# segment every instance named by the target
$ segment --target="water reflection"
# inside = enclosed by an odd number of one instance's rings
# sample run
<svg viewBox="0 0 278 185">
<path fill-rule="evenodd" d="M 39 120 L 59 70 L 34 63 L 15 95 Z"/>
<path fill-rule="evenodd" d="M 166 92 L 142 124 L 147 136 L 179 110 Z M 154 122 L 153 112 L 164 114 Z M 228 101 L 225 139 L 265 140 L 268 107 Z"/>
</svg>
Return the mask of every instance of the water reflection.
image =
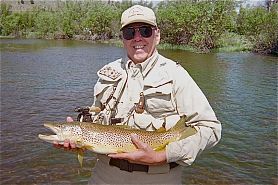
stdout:
<svg viewBox="0 0 278 185">
<path fill-rule="evenodd" d="M 97 79 L 96 71 L 100 69 L 103 65 L 124 55 L 123 49 L 100 44 L 92 44 L 84 42 L 68 41 L 22 40 L 10 40 L 1 40 L 1 152 L 1 184 L 86 184 L 94 164 L 94 154 L 86 152 L 84 167 L 80 169 L 75 154 L 55 149 L 50 145 L 39 140 L 36 135 L 46 131 L 41 124 L 46 121 L 64 121 L 66 116 L 74 115 L 73 110 L 76 106 L 92 105 L 93 87 Z M 207 96 L 223 125 L 223 137 L 219 145 L 212 149 L 204 152 L 191 167 L 184 168 L 184 184 L 275 184 L 277 180 L 277 81 L 277 58 L 240 53 L 198 54 L 182 51 L 161 50 L 162 54 L 178 62 L 187 69 Z"/>
</svg>

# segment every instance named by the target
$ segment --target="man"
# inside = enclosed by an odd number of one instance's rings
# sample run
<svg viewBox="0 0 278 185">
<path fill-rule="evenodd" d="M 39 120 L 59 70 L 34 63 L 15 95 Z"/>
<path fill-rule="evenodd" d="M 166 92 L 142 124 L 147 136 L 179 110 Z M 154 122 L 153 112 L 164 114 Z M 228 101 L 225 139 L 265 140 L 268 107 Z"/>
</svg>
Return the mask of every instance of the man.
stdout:
<svg viewBox="0 0 278 185">
<path fill-rule="evenodd" d="M 150 131 L 154 131 L 162 127 L 168 129 L 174 126 L 181 116 L 186 116 L 189 118 L 186 124 L 196 128 L 196 134 L 176 142 L 172 142 L 166 146 L 166 150 L 158 152 L 153 150 L 149 146 L 138 139 L 136 135 L 132 135 L 132 140 L 138 150 L 134 152 L 103 155 L 97 155 L 98 159 L 92 174 L 89 184 L 181 184 L 181 166 L 191 165 L 200 152 L 215 145 L 219 142 L 221 135 L 221 126 L 206 98 L 193 80 L 189 75 L 180 65 L 173 61 L 164 57 L 158 53 L 156 47 L 159 43 L 160 39 L 160 31 L 157 26 L 156 19 L 154 12 L 149 8 L 138 5 L 135 5 L 124 11 L 121 18 L 121 28 L 124 47 L 127 53 L 127 58 L 117 60 L 103 67 L 98 73 L 99 79 L 95 86 L 95 98 L 93 107 L 99 107 L 101 111 L 94 112 L 94 120 L 106 124 L 126 124 L 133 127 Z M 64 147 L 68 147 L 69 143 L 65 143 Z"/>
</svg>

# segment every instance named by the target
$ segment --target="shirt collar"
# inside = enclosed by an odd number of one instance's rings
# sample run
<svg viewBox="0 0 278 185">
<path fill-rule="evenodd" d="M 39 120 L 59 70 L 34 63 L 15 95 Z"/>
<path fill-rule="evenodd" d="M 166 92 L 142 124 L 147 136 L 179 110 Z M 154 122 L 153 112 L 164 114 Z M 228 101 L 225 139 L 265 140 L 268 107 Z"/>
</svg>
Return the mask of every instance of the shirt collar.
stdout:
<svg viewBox="0 0 278 185">
<path fill-rule="evenodd" d="M 152 69 L 156 62 L 158 57 L 158 53 L 157 50 L 155 50 L 152 56 L 143 62 L 138 64 L 134 64 L 132 60 L 129 59 L 126 64 L 126 69 L 130 69 L 131 66 L 139 66 L 139 67 L 141 70 L 143 76 L 145 77 L 150 70 Z"/>
</svg>

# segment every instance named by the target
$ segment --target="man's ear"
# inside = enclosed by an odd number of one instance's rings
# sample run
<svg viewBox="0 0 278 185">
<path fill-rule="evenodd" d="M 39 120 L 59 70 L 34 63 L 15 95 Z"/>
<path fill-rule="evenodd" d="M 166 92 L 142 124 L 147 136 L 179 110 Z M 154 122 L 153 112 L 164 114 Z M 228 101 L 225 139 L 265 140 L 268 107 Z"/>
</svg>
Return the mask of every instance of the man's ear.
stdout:
<svg viewBox="0 0 278 185">
<path fill-rule="evenodd" d="M 155 35 L 156 45 L 158 45 L 160 41 L 160 29 L 157 28 L 157 30 L 155 30 Z"/>
</svg>

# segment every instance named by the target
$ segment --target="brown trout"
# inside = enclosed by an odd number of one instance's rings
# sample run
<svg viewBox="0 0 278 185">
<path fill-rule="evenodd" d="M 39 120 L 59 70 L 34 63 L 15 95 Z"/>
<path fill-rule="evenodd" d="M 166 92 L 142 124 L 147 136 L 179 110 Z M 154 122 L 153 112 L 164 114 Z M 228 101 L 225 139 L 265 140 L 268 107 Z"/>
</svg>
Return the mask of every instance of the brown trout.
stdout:
<svg viewBox="0 0 278 185">
<path fill-rule="evenodd" d="M 185 126 L 186 119 L 184 115 L 176 124 L 176 125 L 167 131 L 161 128 L 156 131 L 148 131 L 136 129 L 126 126 L 107 125 L 103 125 L 95 123 L 85 122 L 75 122 L 53 123 L 47 123 L 43 125 L 53 131 L 56 135 L 47 135 L 39 134 L 38 137 L 43 140 L 52 143 L 55 141 L 59 143 L 59 144 L 63 144 L 65 140 L 69 140 L 76 143 L 77 147 L 84 149 L 87 149 L 96 153 L 102 154 L 106 154 L 135 151 L 137 149 L 134 145 L 131 140 L 131 134 L 136 134 L 138 138 L 143 142 L 151 146 L 153 150 L 157 151 L 165 149 L 166 145 L 170 143 L 190 136 L 196 134 L 196 128 Z M 82 159 L 78 160 L 81 164 Z"/>
</svg>

